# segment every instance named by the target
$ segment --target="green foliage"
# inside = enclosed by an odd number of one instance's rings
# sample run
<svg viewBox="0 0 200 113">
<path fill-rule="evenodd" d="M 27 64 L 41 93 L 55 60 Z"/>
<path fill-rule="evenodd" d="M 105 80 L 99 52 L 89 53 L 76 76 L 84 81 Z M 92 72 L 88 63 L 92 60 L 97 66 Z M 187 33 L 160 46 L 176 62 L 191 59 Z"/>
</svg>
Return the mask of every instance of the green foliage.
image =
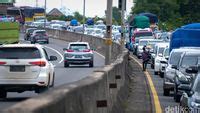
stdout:
<svg viewBox="0 0 200 113">
<path fill-rule="evenodd" d="M 153 13 L 157 15 L 159 19 L 159 26 L 161 29 L 170 30 L 174 29 L 183 25 L 196 22 L 200 22 L 200 12 L 199 14 L 200 8 L 200 4 L 199 0 L 133 0 L 134 3 L 136 3 L 134 7 L 132 7 L 132 14 L 136 14 L 144 12 L 148 12 Z"/>
<path fill-rule="evenodd" d="M 114 24 L 121 25 L 121 15 L 120 11 L 117 7 L 113 7 L 112 9 L 113 23 Z"/>
</svg>

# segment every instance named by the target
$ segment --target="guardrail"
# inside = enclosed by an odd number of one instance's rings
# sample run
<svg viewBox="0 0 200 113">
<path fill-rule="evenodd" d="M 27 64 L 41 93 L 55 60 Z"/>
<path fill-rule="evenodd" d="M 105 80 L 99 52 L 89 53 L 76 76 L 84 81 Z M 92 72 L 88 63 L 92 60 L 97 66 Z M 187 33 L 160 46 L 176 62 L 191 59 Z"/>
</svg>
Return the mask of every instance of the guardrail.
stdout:
<svg viewBox="0 0 200 113">
<path fill-rule="evenodd" d="M 45 93 L 27 100 L 23 102 L 17 104 L 3 111 L 6 113 L 124 113 L 124 102 L 128 95 L 128 86 L 129 81 L 128 76 L 128 51 L 124 48 L 122 52 L 119 44 L 113 43 L 112 46 L 112 61 L 111 65 L 107 65 L 101 69 L 94 71 L 92 74 L 85 78 L 76 82 L 69 84 L 63 85 L 57 88 L 55 88 Z M 75 41 L 80 40 L 89 42 L 92 47 L 96 49 L 96 51 L 105 56 L 105 41 L 104 39 L 86 35 L 65 31 L 59 31 L 50 29 L 46 29 L 49 34 L 54 38 L 67 41 Z"/>
</svg>

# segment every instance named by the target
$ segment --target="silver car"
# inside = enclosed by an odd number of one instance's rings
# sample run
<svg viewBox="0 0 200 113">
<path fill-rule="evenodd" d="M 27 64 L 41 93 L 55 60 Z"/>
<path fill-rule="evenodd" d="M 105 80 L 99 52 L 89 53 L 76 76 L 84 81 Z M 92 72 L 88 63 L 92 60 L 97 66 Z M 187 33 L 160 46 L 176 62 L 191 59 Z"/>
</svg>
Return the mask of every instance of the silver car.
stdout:
<svg viewBox="0 0 200 113">
<path fill-rule="evenodd" d="M 37 94 L 46 90 L 50 87 L 53 87 L 54 83 L 54 79 L 55 73 L 53 64 L 49 61 L 53 61 L 57 59 L 57 57 L 56 56 L 52 56 L 48 57 L 47 53 L 44 48 L 43 46 L 36 44 L 37 45 L 31 44 L 10 44 L 6 45 L 1 45 L 0 48 L 0 90 L 0 98 L 6 98 L 7 96 L 7 92 L 16 92 L 20 93 L 26 91 L 35 91 Z"/>
<path fill-rule="evenodd" d="M 68 47 L 63 49 L 64 51 L 64 67 L 69 67 L 70 64 L 89 64 L 89 67 L 93 67 L 93 63 L 94 65 L 93 61 L 94 57 L 93 52 L 90 48 L 89 44 L 86 42 L 72 42 L 70 43 L 69 43 Z"/>
</svg>

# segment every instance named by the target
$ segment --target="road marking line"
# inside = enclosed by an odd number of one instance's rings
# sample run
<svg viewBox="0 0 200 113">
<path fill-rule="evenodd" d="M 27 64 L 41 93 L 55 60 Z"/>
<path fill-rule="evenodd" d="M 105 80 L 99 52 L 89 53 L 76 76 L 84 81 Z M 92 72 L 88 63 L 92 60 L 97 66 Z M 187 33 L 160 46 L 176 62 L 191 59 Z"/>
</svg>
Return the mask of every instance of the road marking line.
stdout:
<svg viewBox="0 0 200 113">
<path fill-rule="evenodd" d="M 60 52 L 53 48 L 47 46 L 43 46 L 54 51 L 60 55 L 61 59 L 59 62 L 59 64 L 63 62 L 64 61 L 64 57 L 63 56 Z"/>
<path fill-rule="evenodd" d="M 162 109 L 160 103 L 157 93 L 157 92 L 154 85 L 151 77 L 148 71 L 147 71 L 145 72 L 144 72 L 146 77 L 147 77 L 150 87 L 151 91 L 153 96 L 154 102 L 156 113 L 162 113 Z M 135 60 L 140 66 L 142 69 L 142 64 L 133 57 L 131 55 L 131 58 Z"/>
<path fill-rule="evenodd" d="M 104 58 L 106 57 L 101 54 L 95 51 L 94 52 L 100 56 L 104 59 L 106 59 Z"/>
</svg>

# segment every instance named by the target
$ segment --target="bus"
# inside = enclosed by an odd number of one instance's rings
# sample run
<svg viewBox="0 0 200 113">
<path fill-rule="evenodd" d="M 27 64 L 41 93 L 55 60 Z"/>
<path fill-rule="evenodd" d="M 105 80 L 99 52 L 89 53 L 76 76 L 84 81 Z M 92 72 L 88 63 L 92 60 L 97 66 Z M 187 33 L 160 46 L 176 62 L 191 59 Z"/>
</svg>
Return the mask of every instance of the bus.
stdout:
<svg viewBox="0 0 200 113">
<path fill-rule="evenodd" d="M 45 14 L 45 9 L 43 8 L 35 7 L 24 6 L 20 7 L 8 7 L 7 10 L 7 15 L 9 15 L 15 17 L 15 21 L 16 20 L 22 24 L 24 24 L 26 22 L 40 21 L 44 21 L 46 19 Z"/>
<path fill-rule="evenodd" d="M 17 21 L 22 24 L 24 23 L 24 16 L 22 10 L 18 7 L 8 7 L 7 10 L 7 15 L 10 16 L 14 17 L 16 21 Z"/>
</svg>

